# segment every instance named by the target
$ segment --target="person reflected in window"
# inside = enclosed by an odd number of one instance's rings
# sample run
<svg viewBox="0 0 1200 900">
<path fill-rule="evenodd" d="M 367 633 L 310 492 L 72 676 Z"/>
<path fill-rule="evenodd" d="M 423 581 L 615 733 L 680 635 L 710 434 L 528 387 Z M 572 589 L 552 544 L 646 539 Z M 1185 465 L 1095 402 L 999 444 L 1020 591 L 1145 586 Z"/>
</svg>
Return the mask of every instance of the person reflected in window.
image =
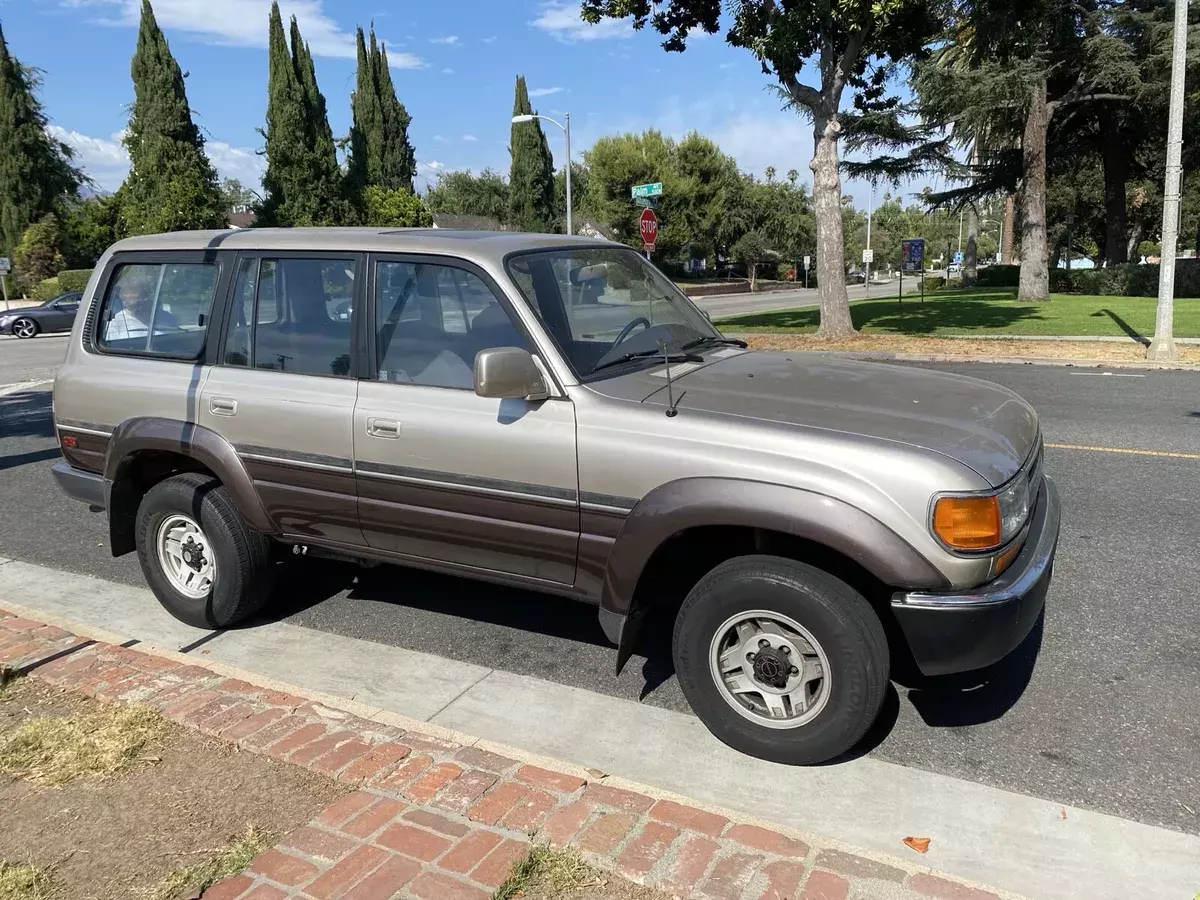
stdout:
<svg viewBox="0 0 1200 900">
<path fill-rule="evenodd" d="M 106 324 L 105 342 L 146 339 L 152 320 L 155 334 L 178 330 L 178 325 L 172 314 L 160 309 L 155 316 L 153 306 L 153 293 L 149 284 L 141 278 L 133 277 L 120 280 L 117 288 L 120 307 Z"/>
</svg>

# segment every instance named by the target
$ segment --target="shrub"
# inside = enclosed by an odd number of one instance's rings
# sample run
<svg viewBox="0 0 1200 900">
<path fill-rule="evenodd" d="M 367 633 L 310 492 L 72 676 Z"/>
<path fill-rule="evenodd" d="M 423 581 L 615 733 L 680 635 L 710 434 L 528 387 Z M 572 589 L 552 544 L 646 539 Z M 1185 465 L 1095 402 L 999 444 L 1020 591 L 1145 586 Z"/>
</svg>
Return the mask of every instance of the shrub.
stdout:
<svg viewBox="0 0 1200 900">
<path fill-rule="evenodd" d="M 25 291 L 28 298 L 39 302 L 45 302 L 53 299 L 64 293 L 57 278 L 49 278 L 28 286 Z"/>
<path fill-rule="evenodd" d="M 19 245 L 12 251 L 12 266 L 18 285 L 28 290 L 37 283 L 54 276 L 65 267 L 64 257 L 59 249 L 59 221 L 52 213 L 28 227 L 22 236 Z"/>
<path fill-rule="evenodd" d="M 1006 287 L 1014 288 L 1018 286 L 1019 280 L 1020 267 L 1015 265 L 992 265 L 978 270 L 977 283 L 979 287 L 997 288 Z"/>
<path fill-rule="evenodd" d="M 929 292 L 939 291 L 945 289 L 947 285 L 947 279 L 943 276 L 925 276 L 924 280 L 925 290 Z"/>
<path fill-rule="evenodd" d="M 63 292 L 72 291 L 83 291 L 89 279 L 92 271 L 91 269 L 76 269 L 74 270 L 65 270 L 59 273 L 57 277 L 60 287 Z"/>
<path fill-rule="evenodd" d="M 370 186 L 364 191 L 363 198 L 367 225 L 379 227 L 430 227 L 433 223 L 432 217 L 421 198 L 403 189 L 387 190 L 377 186 Z"/>
</svg>

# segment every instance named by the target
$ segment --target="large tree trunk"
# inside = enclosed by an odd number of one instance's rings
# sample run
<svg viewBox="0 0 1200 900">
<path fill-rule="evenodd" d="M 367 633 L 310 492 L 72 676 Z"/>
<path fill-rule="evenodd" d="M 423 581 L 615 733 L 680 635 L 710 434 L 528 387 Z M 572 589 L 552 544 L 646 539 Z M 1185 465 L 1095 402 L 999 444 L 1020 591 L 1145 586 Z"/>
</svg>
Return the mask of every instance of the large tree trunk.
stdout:
<svg viewBox="0 0 1200 900">
<path fill-rule="evenodd" d="M 817 334 L 822 337 L 842 337 L 856 333 L 850 313 L 845 281 L 845 257 L 838 150 L 839 125 L 835 111 L 814 111 L 814 131 L 815 151 L 810 166 L 814 174 L 813 189 L 817 250 L 818 295 L 820 310 L 820 322 Z"/>
<path fill-rule="evenodd" d="M 1008 195 L 1005 200 L 1004 221 L 1003 226 L 1004 232 L 1001 250 L 1001 262 L 1006 265 L 1012 263 L 1014 258 L 1013 249 L 1015 234 L 1015 200 L 1013 195 Z"/>
<path fill-rule="evenodd" d="M 1128 174 L 1128 162 L 1125 144 L 1119 134 L 1119 121 L 1116 111 L 1111 103 L 1101 103 L 1100 116 L 1106 215 L 1106 236 L 1104 257 L 1108 266 L 1124 264 L 1129 260 L 1127 239 L 1128 235 L 1126 190 Z"/>
<path fill-rule="evenodd" d="M 967 288 L 972 288 L 978 285 L 978 247 L 979 221 L 978 212 L 974 206 L 970 205 L 967 210 L 966 219 L 966 239 L 962 275 L 962 287 Z"/>
<path fill-rule="evenodd" d="M 1127 240 L 1127 257 L 1136 262 L 1141 262 L 1141 256 L 1139 248 L 1144 238 L 1145 232 L 1145 225 L 1141 222 L 1135 222 L 1129 232 Z"/>
<path fill-rule="evenodd" d="M 1030 99 L 1023 139 L 1022 239 L 1021 262 L 1018 299 L 1028 301 L 1049 301 L 1049 278 L 1046 213 L 1046 197 L 1047 181 L 1046 168 L 1047 138 L 1050 114 L 1047 98 L 1047 84 L 1042 80 L 1034 90 Z"/>
</svg>

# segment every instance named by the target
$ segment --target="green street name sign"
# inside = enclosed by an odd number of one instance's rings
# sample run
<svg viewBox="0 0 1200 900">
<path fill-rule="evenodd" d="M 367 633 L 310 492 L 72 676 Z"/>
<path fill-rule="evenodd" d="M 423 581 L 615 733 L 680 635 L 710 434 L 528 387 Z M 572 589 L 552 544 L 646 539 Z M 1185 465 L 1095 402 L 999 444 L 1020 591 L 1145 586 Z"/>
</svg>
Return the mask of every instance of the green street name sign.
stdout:
<svg viewBox="0 0 1200 900">
<path fill-rule="evenodd" d="M 663 193 L 663 187 L 662 182 L 632 186 L 631 193 L 633 198 L 644 198 L 661 196 Z"/>
</svg>

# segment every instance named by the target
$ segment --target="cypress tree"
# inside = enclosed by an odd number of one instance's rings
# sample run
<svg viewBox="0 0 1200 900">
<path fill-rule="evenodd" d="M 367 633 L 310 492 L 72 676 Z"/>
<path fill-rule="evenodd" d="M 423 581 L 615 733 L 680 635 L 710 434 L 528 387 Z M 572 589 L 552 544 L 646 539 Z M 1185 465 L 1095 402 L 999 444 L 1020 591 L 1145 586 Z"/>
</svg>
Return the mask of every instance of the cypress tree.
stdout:
<svg viewBox="0 0 1200 900">
<path fill-rule="evenodd" d="M 512 124 L 510 142 L 511 164 L 509 184 L 509 221 L 523 231 L 549 232 L 553 218 L 554 182 L 553 159 L 538 119 L 529 122 Z M 533 114 L 524 76 L 517 76 L 513 116 Z"/>
<path fill-rule="evenodd" d="M 124 143 L 130 155 L 130 173 L 120 191 L 122 229 L 130 235 L 178 230 L 222 227 L 228 222 L 215 171 L 203 149 L 204 140 L 193 121 L 186 95 L 183 75 L 154 16 L 149 0 L 143 0 L 137 47 L 130 68 L 136 94 Z"/>
<path fill-rule="evenodd" d="M 10 55 L 3 33 L 0 28 L 0 255 L 10 256 L 28 226 L 54 211 L 61 200 L 76 195 L 84 176 L 71 165 L 71 150 L 63 144 L 52 140 L 46 132 L 47 121 L 36 95 L 38 83 L 37 73 L 27 68 Z"/>
<path fill-rule="evenodd" d="M 365 187 L 376 186 L 388 191 L 399 190 L 413 191 L 413 177 L 415 170 L 415 152 L 408 138 L 408 128 L 412 119 L 396 96 L 385 48 L 380 46 L 372 27 L 369 46 L 360 27 L 357 32 L 358 71 L 356 89 L 352 99 L 351 157 L 349 179 L 350 193 L 360 200 Z"/>
<path fill-rule="evenodd" d="M 276 1 L 271 8 L 269 27 L 269 67 L 267 125 L 265 130 L 267 166 L 264 184 L 267 196 L 260 210 L 262 224 L 285 226 L 343 225 L 350 217 L 347 205 L 341 195 L 341 176 L 331 129 L 328 123 L 325 100 L 317 85 L 312 55 L 300 34 L 295 17 L 291 21 L 291 45 L 290 50 Z"/>
</svg>

